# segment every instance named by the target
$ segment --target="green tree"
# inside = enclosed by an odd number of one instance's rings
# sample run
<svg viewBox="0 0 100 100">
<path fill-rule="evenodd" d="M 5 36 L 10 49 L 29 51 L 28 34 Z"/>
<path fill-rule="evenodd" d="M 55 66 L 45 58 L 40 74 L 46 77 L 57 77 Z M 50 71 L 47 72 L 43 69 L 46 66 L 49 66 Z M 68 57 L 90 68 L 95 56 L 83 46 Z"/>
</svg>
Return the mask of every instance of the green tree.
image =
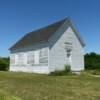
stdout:
<svg viewBox="0 0 100 100">
<path fill-rule="evenodd" d="M 0 69 L 1 71 L 5 71 L 9 70 L 9 57 L 5 58 L 0 58 Z"/>
<path fill-rule="evenodd" d="M 87 53 L 85 56 L 85 69 L 93 69 L 91 70 L 99 69 L 100 71 L 100 54 L 96 54 L 95 52 L 90 52 L 92 53 Z"/>
</svg>

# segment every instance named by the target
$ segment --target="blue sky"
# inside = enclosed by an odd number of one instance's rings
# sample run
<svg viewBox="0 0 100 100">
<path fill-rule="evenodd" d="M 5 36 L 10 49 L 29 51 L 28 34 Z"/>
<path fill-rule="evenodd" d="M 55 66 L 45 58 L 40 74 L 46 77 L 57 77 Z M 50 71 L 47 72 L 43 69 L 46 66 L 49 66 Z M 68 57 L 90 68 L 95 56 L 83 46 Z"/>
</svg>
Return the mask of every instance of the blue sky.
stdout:
<svg viewBox="0 0 100 100">
<path fill-rule="evenodd" d="M 8 48 L 10 47 L 23 36 L 26 34 L 26 33 L 39 28 L 47 25 L 54 22 L 62 19 L 66 17 L 71 17 L 76 27 L 81 34 L 86 44 L 85 51 L 88 52 L 95 52 L 100 53 L 100 0 L 0 0 L 0 56 L 9 56 L 9 52 Z"/>
</svg>

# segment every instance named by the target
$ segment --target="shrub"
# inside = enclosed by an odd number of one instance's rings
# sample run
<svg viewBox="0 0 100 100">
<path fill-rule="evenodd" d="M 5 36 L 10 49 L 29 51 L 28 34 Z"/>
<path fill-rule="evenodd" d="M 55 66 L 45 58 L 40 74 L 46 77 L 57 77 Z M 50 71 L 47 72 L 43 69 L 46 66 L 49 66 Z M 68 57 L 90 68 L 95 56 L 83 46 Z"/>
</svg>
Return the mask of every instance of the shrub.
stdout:
<svg viewBox="0 0 100 100">
<path fill-rule="evenodd" d="M 55 70 L 55 71 L 50 73 L 50 75 L 59 76 L 67 75 L 71 73 L 71 69 L 70 65 L 65 64 L 64 69 L 65 70 Z"/>
<path fill-rule="evenodd" d="M 92 70 L 100 70 L 100 55 L 93 52 L 92 53 L 86 54 L 85 57 L 85 69 Z"/>
<path fill-rule="evenodd" d="M 7 71 L 8 69 L 8 67 L 6 63 L 1 62 L 0 65 L 0 71 Z"/>
<path fill-rule="evenodd" d="M 65 64 L 64 68 L 66 69 L 64 70 L 66 73 L 70 73 L 71 71 L 71 66 L 66 64 Z"/>
<path fill-rule="evenodd" d="M 0 71 L 7 71 L 9 68 L 9 58 L 0 58 Z"/>
<path fill-rule="evenodd" d="M 55 71 L 50 73 L 50 75 L 59 76 L 63 76 L 65 72 L 63 71 L 55 70 Z"/>
</svg>

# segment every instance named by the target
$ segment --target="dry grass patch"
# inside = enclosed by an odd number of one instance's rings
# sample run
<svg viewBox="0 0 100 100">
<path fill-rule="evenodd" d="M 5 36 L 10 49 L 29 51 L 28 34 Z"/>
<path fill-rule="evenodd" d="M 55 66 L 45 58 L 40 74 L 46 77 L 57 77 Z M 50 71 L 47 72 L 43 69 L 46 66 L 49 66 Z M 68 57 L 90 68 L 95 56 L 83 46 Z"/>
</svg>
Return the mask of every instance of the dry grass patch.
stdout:
<svg viewBox="0 0 100 100">
<path fill-rule="evenodd" d="M 4 72 L 0 72 L 0 100 L 100 100 L 100 79 L 98 76 L 96 79 L 96 77 L 80 75 L 76 75 L 60 76 L 54 76 L 42 75 L 34 74 L 22 73 Z"/>
</svg>

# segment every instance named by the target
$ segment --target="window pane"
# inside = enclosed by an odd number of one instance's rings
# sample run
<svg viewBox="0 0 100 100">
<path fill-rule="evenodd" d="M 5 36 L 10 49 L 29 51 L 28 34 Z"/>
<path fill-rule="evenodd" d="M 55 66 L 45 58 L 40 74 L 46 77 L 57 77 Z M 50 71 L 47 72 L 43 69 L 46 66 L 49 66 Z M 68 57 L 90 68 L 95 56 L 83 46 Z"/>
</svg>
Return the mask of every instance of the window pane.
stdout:
<svg viewBox="0 0 100 100">
<path fill-rule="evenodd" d="M 27 56 L 27 63 L 30 64 L 34 64 L 34 52 L 29 52 Z"/>
<path fill-rule="evenodd" d="M 19 53 L 21 54 L 18 54 L 18 63 L 19 65 L 23 65 L 25 63 L 23 62 L 24 58 L 23 60 L 24 56 L 23 53 Z"/>
<path fill-rule="evenodd" d="M 44 48 L 40 50 L 40 57 L 47 57 L 48 55 L 48 49 L 46 48 Z"/>
<path fill-rule="evenodd" d="M 10 56 L 10 61 L 11 65 L 18 65 L 18 55 L 16 54 L 14 54 Z"/>
<path fill-rule="evenodd" d="M 14 65 L 15 63 L 15 55 L 11 55 L 10 57 L 10 61 L 11 65 Z"/>
<path fill-rule="evenodd" d="M 48 63 L 48 48 L 44 48 L 40 50 L 39 63 L 43 65 L 47 65 Z"/>
</svg>

